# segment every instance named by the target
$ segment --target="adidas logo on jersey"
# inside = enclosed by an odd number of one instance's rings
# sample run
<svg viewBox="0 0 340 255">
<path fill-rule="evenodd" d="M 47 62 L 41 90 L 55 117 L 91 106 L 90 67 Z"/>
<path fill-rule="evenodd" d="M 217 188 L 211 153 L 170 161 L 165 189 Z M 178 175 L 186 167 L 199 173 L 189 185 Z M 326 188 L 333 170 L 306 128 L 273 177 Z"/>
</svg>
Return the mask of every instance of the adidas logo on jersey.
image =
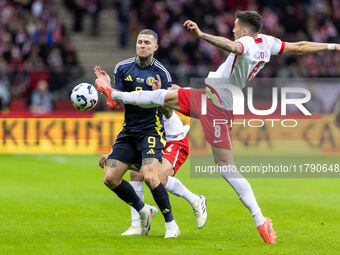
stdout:
<svg viewBox="0 0 340 255">
<path fill-rule="evenodd" d="M 128 76 L 123 80 L 128 81 L 132 81 L 132 78 L 130 74 L 129 76 Z"/>
<path fill-rule="evenodd" d="M 154 150 L 152 149 L 151 149 L 146 153 L 149 154 L 155 154 Z"/>
</svg>

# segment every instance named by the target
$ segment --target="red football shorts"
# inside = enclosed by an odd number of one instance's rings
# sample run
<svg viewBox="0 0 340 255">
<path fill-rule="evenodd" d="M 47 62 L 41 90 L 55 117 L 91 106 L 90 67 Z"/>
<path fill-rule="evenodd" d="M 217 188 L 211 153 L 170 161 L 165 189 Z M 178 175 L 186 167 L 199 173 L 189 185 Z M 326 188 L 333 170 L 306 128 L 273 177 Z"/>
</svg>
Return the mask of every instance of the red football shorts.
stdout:
<svg viewBox="0 0 340 255">
<path fill-rule="evenodd" d="M 186 89 L 180 88 L 178 91 L 178 98 L 180 110 L 182 113 L 188 116 L 199 118 L 204 132 L 205 139 L 211 146 L 228 150 L 232 150 L 232 140 L 231 131 L 232 129 L 230 123 L 234 117 L 232 111 L 225 110 L 221 108 L 216 106 L 212 101 L 207 98 L 207 107 L 205 116 L 202 113 L 202 96 L 205 92 L 199 89 Z"/>
<path fill-rule="evenodd" d="M 176 174 L 181 165 L 185 162 L 189 154 L 189 140 L 187 136 L 183 139 L 178 141 L 173 141 L 167 142 L 167 143 L 163 150 L 164 153 L 163 158 L 167 159 L 172 165 L 175 173 L 173 174 Z"/>
</svg>

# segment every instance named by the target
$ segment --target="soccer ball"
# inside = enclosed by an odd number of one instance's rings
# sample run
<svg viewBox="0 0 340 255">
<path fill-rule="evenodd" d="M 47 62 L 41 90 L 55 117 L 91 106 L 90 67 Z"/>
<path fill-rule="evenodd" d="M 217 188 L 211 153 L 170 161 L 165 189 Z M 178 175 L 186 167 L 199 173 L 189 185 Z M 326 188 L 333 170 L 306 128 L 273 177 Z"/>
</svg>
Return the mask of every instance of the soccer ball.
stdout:
<svg viewBox="0 0 340 255">
<path fill-rule="evenodd" d="M 98 94 L 96 89 L 91 84 L 85 83 L 80 83 L 80 84 L 74 87 L 73 89 L 70 97 L 72 105 L 77 109 L 83 111 L 87 111 L 93 109 L 96 105 L 98 101 Z"/>
</svg>

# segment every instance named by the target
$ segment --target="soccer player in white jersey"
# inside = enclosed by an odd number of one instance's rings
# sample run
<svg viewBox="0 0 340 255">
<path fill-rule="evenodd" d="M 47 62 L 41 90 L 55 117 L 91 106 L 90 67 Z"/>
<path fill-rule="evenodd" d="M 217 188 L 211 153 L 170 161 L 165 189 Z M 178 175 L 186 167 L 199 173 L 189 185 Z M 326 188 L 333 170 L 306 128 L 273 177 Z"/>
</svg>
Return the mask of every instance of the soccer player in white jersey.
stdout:
<svg viewBox="0 0 340 255">
<path fill-rule="evenodd" d="M 241 11 L 236 13 L 235 25 L 233 31 L 235 37 L 235 41 L 219 36 L 215 36 L 202 32 L 196 23 L 189 20 L 184 23 L 184 27 L 191 31 L 194 35 L 223 50 L 231 53 L 223 64 L 218 68 L 216 72 L 210 72 L 208 78 L 227 78 L 229 82 L 235 86 L 244 87 L 248 81 L 254 77 L 264 66 L 270 59 L 271 55 L 288 54 L 301 55 L 333 50 L 340 51 L 340 44 L 317 43 L 304 41 L 292 43 L 284 42 L 271 36 L 266 35 L 259 33 L 264 23 L 262 18 L 256 11 Z M 229 124 L 233 117 L 231 98 L 228 89 L 219 90 L 218 93 L 222 103 L 217 107 L 211 100 L 207 100 L 207 115 L 201 114 L 201 102 L 203 91 L 196 89 L 180 89 L 173 91 L 160 90 L 152 91 L 142 91 L 127 93 L 114 91 L 110 86 L 103 86 L 104 81 L 96 84 L 98 89 L 105 94 L 108 101 L 113 100 L 127 104 L 135 104 L 143 107 L 160 106 L 165 106 L 179 111 L 186 115 L 192 115 L 200 118 L 207 142 L 211 145 L 215 162 L 223 169 L 235 169 L 231 141 L 231 129 L 230 125 L 221 125 L 218 134 L 224 134 L 215 139 L 213 120 L 218 118 L 228 120 Z M 221 172 L 222 175 L 233 188 L 236 192 L 243 203 L 250 211 L 258 231 L 265 242 L 275 244 L 276 242 L 276 236 L 270 219 L 264 217 L 258 205 L 250 185 L 246 179 L 238 172 L 238 176 L 229 172 Z"/>
<path fill-rule="evenodd" d="M 175 195 L 186 199 L 192 207 L 196 218 L 196 223 L 198 228 L 202 228 L 207 220 L 206 202 L 206 197 L 192 193 L 189 189 L 184 186 L 181 181 L 174 177 L 181 166 L 186 160 L 189 154 L 189 138 L 186 136 L 189 129 L 188 125 L 184 126 L 178 115 L 174 112 L 172 112 L 172 116 L 168 118 L 163 116 L 166 144 L 163 150 L 164 154 L 162 163 L 159 169 L 159 178 L 167 191 Z M 131 216 L 132 220 L 131 225 L 122 235 L 141 235 L 140 217 L 137 211 L 131 206 Z M 130 171 L 130 184 L 135 190 L 138 196 L 143 200 L 143 176 L 140 172 L 134 171 Z M 103 155 L 99 161 L 99 166 L 104 168 L 108 157 L 108 155 Z M 139 169 L 140 165 L 135 164 L 134 166 Z"/>
</svg>

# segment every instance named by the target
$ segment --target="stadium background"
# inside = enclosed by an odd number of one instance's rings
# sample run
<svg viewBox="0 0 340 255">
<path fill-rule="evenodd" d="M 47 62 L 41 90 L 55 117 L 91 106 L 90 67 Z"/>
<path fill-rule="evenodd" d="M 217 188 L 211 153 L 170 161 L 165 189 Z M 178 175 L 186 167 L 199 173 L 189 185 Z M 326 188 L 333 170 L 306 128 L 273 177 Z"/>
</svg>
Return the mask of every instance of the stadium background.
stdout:
<svg viewBox="0 0 340 255">
<path fill-rule="evenodd" d="M 232 39 L 233 15 L 236 10 L 250 9 L 259 11 L 263 16 L 265 24 L 263 31 L 286 41 L 310 40 L 321 42 L 340 42 L 340 4 L 338 0 L 304 1 L 257 0 L 227 1 L 189 0 L 147 1 L 129 0 L 114 1 L 96 0 L 15 0 L 0 0 L 0 182 L 1 208 L 0 253 L 14 253 L 43 254 L 50 253 L 59 245 L 54 253 L 71 253 L 70 248 L 78 247 L 84 240 L 91 241 L 92 237 L 81 235 L 94 230 L 99 237 L 102 230 L 106 235 L 103 240 L 95 240 L 92 245 L 86 244 L 83 249 L 75 249 L 74 253 L 86 253 L 86 249 L 100 253 L 107 250 L 137 252 L 148 240 L 139 239 L 126 241 L 116 236 L 128 225 L 128 210 L 116 199 L 110 204 L 112 198 L 101 183 L 101 172 L 95 170 L 99 153 L 108 153 L 123 120 L 123 107 L 113 114 L 109 111 L 102 96 L 93 112 L 80 112 L 74 109 L 69 101 L 69 95 L 72 88 L 80 82 L 94 83 L 93 65 L 100 65 L 112 76 L 115 63 L 135 55 L 135 40 L 139 30 L 149 27 L 158 33 L 160 47 L 155 56 L 168 68 L 175 83 L 184 86 L 189 84 L 191 77 L 205 77 L 209 70 L 215 70 L 225 59 L 227 54 L 194 37 L 182 28 L 183 21 L 189 18 L 197 22 L 203 31 Z M 244 164 L 263 161 L 278 164 L 291 161 L 339 163 L 340 143 L 340 131 L 335 128 L 331 114 L 340 88 L 338 80 L 340 73 L 340 53 L 327 52 L 301 57 L 287 56 L 273 57 L 271 62 L 259 73 L 259 77 L 287 79 L 304 78 L 302 85 L 312 91 L 312 100 L 308 106 L 315 118 L 301 121 L 299 127 L 291 132 L 279 128 L 274 130 L 236 128 L 233 139 L 237 161 Z M 267 204 L 266 212 L 272 212 L 281 223 L 282 247 L 276 250 L 277 254 L 310 252 L 323 253 L 336 253 L 335 247 L 339 246 L 339 220 L 333 215 L 339 215 L 339 179 L 307 180 L 273 180 L 274 187 L 269 179 L 250 180 L 261 203 Z M 181 228 L 184 238 L 174 248 L 174 252 L 192 251 L 196 254 L 212 251 L 217 253 L 238 250 L 248 254 L 255 252 L 270 253 L 269 249 L 260 245 L 255 233 L 247 234 L 249 225 L 240 227 L 242 236 L 235 227 L 226 231 L 218 227 L 218 222 L 212 223 L 213 219 L 223 219 L 221 210 L 228 211 L 234 225 L 248 218 L 247 212 L 241 210 L 234 196 L 228 193 L 228 198 L 222 197 L 228 203 L 217 207 L 216 193 L 225 188 L 221 180 L 215 188 L 213 180 L 197 180 L 190 178 L 190 164 L 186 163 L 179 175 L 183 181 L 199 193 L 204 184 L 208 196 L 215 205 L 210 206 L 211 220 L 205 234 L 185 225 L 191 221 L 190 210 L 177 200 L 174 206 L 179 215 L 185 215 Z M 115 223 L 107 229 L 103 221 L 93 220 L 96 214 L 79 215 L 77 208 L 87 208 L 87 201 L 98 208 L 94 212 L 110 211 L 126 225 Z M 196 124 L 183 117 L 184 122 L 192 125 L 190 136 L 194 154 L 207 155 L 209 151 Z M 271 99 L 271 83 L 263 83 L 264 89 L 256 89 L 255 99 L 260 105 L 266 105 Z M 81 224 L 88 220 L 98 225 L 80 228 L 81 239 L 73 236 L 68 243 L 64 240 L 74 233 L 72 219 Z M 66 214 L 75 214 L 79 220 L 63 215 L 61 221 L 45 216 L 70 206 Z M 296 215 L 302 218 L 311 236 L 307 236 L 290 218 Z M 54 241 L 45 239 L 49 232 L 57 232 L 56 221 L 60 224 L 62 230 Z M 157 246 L 158 239 L 150 241 L 147 247 L 151 251 L 168 253 Z M 211 236 L 208 245 L 201 251 L 196 247 L 207 234 Z M 276 208 L 276 198 L 287 208 L 286 219 Z M 284 227 L 284 223 L 300 235 L 297 240 Z M 162 225 L 155 228 L 155 235 L 162 236 Z M 116 238 L 112 248 L 106 241 L 112 237 Z M 127 250 L 118 243 L 136 246 Z M 18 228 L 18 222 L 27 219 L 27 223 Z M 26 209 L 41 203 L 36 209 Z M 318 225 L 307 225 L 316 220 Z M 326 224 L 328 230 L 319 229 Z M 125 208 L 120 212 L 114 211 L 118 208 Z M 301 205 L 300 200 L 310 201 Z M 53 230 L 45 230 L 46 224 Z M 194 240 L 188 240 L 191 232 Z M 84 153 L 88 156 L 73 156 Z M 46 215 L 39 221 L 40 214 Z M 212 230 L 212 226 L 221 231 Z"/>
<path fill-rule="evenodd" d="M 101 112 L 110 112 L 102 96 L 95 110 L 90 113 L 80 113 L 71 106 L 69 99 L 70 90 L 78 83 L 85 82 L 93 83 L 95 78 L 92 69 L 94 65 L 100 65 L 112 76 L 115 64 L 128 57 L 135 55 L 134 43 L 138 31 L 147 27 L 156 31 L 159 35 L 159 49 L 156 56 L 169 70 L 175 83 L 184 86 L 189 86 L 191 77 L 205 77 L 209 70 L 215 70 L 226 58 L 227 54 L 203 41 L 196 39 L 182 28 L 183 21 L 189 18 L 199 23 L 202 30 L 232 39 L 233 14 L 236 9 L 256 9 L 263 15 L 265 24 L 263 32 L 276 36 L 286 41 L 308 40 L 324 42 L 339 42 L 339 1 L 196 1 L 106 1 L 102 0 L 58 1 L 24 1 L 1 1 L 0 46 L 0 103 L 2 123 L 0 153 L 65 153 L 65 149 L 71 153 L 99 153 L 109 150 L 112 142 L 112 132 L 107 128 L 96 134 L 96 121 L 102 123 L 98 118 L 105 116 Z M 340 90 L 337 79 L 328 79 L 340 76 L 340 55 L 327 52 L 301 57 L 287 56 L 273 57 L 271 63 L 259 73 L 259 78 L 278 78 L 283 79 L 305 78 L 300 86 L 308 88 L 312 93 L 312 99 L 307 106 L 313 114 L 324 114 L 331 113 Z M 338 151 L 337 133 L 328 117 L 323 121 L 315 121 L 312 138 L 304 139 L 305 125 L 298 129 L 299 137 L 280 136 L 274 140 L 299 139 L 310 152 L 315 149 L 308 140 L 313 139 L 321 151 L 334 152 Z M 71 120 L 54 119 L 46 120 L 49 116 L 89 118 L 87 136 L 93 143 L 86 142 L 87 146 L 73 146 L 69 141 L 86 138 L 77 136 L 76 128 Z M 268 105 L 271 100 L 271 87 L 275 85 L 274 81 L 255 84 L 255 99 L 258 105 Z M 61 127 L 71 130 L 65 138 L 65 132 L 57 134 Z M 103 120 L 107 126 L 111 125 L 107 116 Z M 331 129 L 327 134 L 322 133 L 325 127 Z M 25 121 L 27 116 L 39 119 Z M 331 136 L 327 141 L 322 140 L 324 135 Z M 60 140 L 63 146 L 59 146 L 54 140 Z M 114 118 L 123 117 L 116 113 Z M 101 144 L 97 137 L 103 137 Z M 123 107 L 118 111 L 123 112 Z"/>
</svg>

